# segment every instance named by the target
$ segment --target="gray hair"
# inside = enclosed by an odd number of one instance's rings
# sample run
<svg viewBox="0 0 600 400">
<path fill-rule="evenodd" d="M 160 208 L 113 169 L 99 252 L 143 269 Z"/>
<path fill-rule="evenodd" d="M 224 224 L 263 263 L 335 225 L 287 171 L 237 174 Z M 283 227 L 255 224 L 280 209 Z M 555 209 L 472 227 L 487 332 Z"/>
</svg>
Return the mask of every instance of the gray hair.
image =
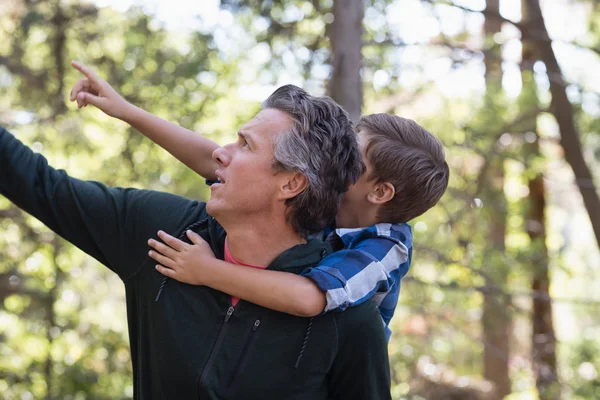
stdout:
<svg viewBox="0 0 600 400">
<path fill-rule="evenodd" d="M 262 108 L 271 108 L 285 112 L 292 117 L 293 123 L 289 132 L 282 132 L 275 140 L 273 144 L 274 161 L 273 168 L 278 171 L 295 171 L 303 173 L 308 181 L 307 188 L 301 193 L 293 198 L 287 200 L 288 212 L 288 221 L 297 232 L 306 235 L 317 231 L 333 221 L 342 198 L 350 185 L 354 184 L 364 169 L 358 145 L 356 133 L 346 111 L 329 97 L 313 97 L 302 89 L 292 85 L 285 85 L 278 89 L 262 103 Z"/>
</svg>

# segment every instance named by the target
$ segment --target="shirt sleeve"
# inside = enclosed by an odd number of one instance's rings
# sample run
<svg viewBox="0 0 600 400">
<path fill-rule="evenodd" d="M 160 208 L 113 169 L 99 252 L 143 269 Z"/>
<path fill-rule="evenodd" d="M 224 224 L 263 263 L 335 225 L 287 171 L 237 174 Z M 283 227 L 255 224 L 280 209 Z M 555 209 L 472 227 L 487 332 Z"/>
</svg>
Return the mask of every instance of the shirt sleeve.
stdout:
<svg viewBox="0 0 600 400">
<path fill-rule="evenodd" d="M 65 171 L 53 169 L 43 156 L 32 151 L 0 126 L 0 193 L 26 212 L 37 218 L 52 230 L 115 272 L 124 280 L 132 276 L 147 257 L 147 239 L 155 236 L 159 228 L 171 233 L 184 223 L 183 216 L 189 217 L 193 210 L 192 203 L 197 203 L 171 194 L 152 191 L 108 187 L 98 182 L 80 180 L 70 177 Z"/>
<path fill-rule="evenodd" d="M 388 293 L 392 288 L 406 272 L 408 265 L 409 253 L 407 248 L 400 242 L 391 238 L 383 237 L 373 237 L 358 242 L 354 247 L 336 252 L 327 257 L 317 266 L 303 271 L 302 275 L 313 280 L 326 295 L 326 305 L 325 312 L 334 311 L 342 311 L 350 307 L 363 303 L 377 293 Z"/>
</svg>

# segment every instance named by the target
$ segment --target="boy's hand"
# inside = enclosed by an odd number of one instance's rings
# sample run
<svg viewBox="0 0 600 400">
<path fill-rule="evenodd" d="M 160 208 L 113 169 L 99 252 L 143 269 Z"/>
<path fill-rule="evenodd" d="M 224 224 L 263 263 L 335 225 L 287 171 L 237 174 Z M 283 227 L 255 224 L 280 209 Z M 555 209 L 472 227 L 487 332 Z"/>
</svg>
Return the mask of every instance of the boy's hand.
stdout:
<svg viewBox="0 0 600 400">
<path fill-rule="evenodd" d="M 90 104 L 94 105 L 107 114 L 118 119 L 122 119 L 132 105 L 124 99 L 105 81 L 96 75 L 93 71 L 83 64 L 76 61 L 71 61 L 72 66 L 86 76 L 76 82 L 70 93 L 70 101 L 77 101 L 78 108 L 82 108 Z"/>
<path fill-rule="evenodd" d="M 207 263 L 216 258 L 207 242 L 194 232 L 188 230 L 186 234 L 193 244 L 191 245 L 180 240 L 162 231 L 158 231 L 158 235 L 166 244 L 161 243 L 153 239 L 149 239 L 148 243 L 154 250 L 149 251 L 149 256 L 161 264 L 156 266 L 157 271 L 166 276 L 181 282 L 196 285 L 203 285 L 205 281 L 204 278 L 208 272 Z"/>
</svg>

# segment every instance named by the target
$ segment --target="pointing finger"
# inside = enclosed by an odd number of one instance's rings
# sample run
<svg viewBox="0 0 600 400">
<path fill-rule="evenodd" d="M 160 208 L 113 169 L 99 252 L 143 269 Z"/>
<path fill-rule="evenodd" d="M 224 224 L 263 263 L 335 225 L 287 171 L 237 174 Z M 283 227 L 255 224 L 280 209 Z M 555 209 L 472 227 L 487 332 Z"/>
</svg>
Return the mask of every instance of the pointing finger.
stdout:
<svg viewBox="0 0 600 400">
<path fill-rule="evenodd" d="M 98 75 L 89 68 L 83 64 L 77 61 L 71 61 L 71 65 L 76 69 L 82 73 L 92 82 L 98 85 L 100 85 L 103 81 Z"/>
</svg>

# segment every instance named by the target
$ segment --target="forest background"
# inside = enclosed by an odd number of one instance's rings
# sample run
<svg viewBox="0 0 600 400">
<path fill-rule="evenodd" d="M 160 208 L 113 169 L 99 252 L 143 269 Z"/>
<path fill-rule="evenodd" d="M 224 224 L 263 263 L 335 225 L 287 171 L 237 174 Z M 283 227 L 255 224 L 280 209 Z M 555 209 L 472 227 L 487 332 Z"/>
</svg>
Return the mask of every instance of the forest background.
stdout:
<svg viewBox="0 0 600 400">
<path fill-rule="evenodd" d="M 387 112 L 416 120 L 443 140 L 452 174 L 449 188 L 439 205 L 413 222 L 415 247 L 412 268 L 404 280 L 389 346 L 393 399 L 600 399 L 600 251 L 600 204 L 597 187 L 600 174 L 600 3 L 596 0 L 276 0 L 138 1 L 0 0 L 0 123 L 59 167 L 79 178 L 98 180 L 111 185 L 158 189 L 205 201 L 209 195 L 204 181 L 137 132 L 89 107 L 80 111 L 66 99 L 79 74 L 68 66 L 72 58 L 89 64 L 132 103 L 224 144 L 232 140 L 238 127 L 257 112 L 260 101 L 281 84 L 294 83 L 317 95 L 330 94 L 357 119 L 362 113 Z M 0 397 L 4 399 L 127 399 L 133 394 L 122 282 L 114 275 L 0 197 Z"/>
</svg>

